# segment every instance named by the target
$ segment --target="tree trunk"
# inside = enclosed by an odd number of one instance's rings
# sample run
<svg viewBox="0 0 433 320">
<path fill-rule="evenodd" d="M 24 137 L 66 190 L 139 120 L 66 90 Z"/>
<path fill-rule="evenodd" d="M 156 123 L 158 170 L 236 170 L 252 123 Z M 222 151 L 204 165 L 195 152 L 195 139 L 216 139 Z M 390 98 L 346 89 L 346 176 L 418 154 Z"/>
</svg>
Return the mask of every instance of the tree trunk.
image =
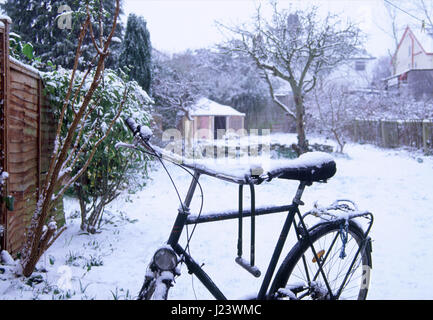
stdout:
<svg viewBox="0 0 433 320">
<path fill-rule="evenodd" d="M 339 146 L 339 150 L 336 152 L 341 153 L 343 153 L 344 145 L 345 147 L 345 142 L 341 140 L 341 138 L 337 131 L 338 130 L 333 129 L 331 130 Z"/>
<path fill-rule="evenodd" d="M 304 123 L 305 109 L 303 102 L 303 100 L 301 96 L 295 94 L 294 98 L 296 107 L 296 126 L 298 142 L 298 151 L 299 155 L 308 152 L 308 141 L 306 138 L 305 127 Z"/>
<path fill-rule="evenodd" d="M 85 195 L 82 186 L 83 185 L 88 183 L 85 178 L 86 177 L 86 173 L 85 173 L 78 179 L 76 184 L 74 184 L 74 189 L 77 197 L 79 201 L 81 218 L 81 225 L 80 227 L 83 231 L 87 229 L 87 207 L 85 199 Z"/>
</svg>

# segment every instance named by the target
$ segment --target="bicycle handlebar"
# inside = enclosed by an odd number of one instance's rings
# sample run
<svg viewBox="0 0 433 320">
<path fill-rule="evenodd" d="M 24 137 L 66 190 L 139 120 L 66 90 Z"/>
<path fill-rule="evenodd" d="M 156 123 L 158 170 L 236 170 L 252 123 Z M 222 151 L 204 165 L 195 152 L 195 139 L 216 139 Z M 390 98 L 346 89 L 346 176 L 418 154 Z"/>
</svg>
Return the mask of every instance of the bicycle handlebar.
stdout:
<svg viewBox="0 0 433 320">
<path fill-rule="evenodd" d="M 182 158 L 177 158 L 171 154 L 167 154 L 161 151 L 157 147 L 153 146 L 149 143 L 149 140 L 153 134 L 151 130 L 146 126 L 142 126 L 138 125 L 133 118 L 128 118 L 124 121 L 133 134 L 134 138 L 139 137 L 143 146 L 159 157 L 172 162 L 177 163 L 182 163 L 186 167 L 197 171 L 197 167 L 192 164 L 184 163 Z M 202 170 L 205 174 L 224 180 L 237 183 L 243 182 L 243 179 L 235 178 L 231 178 L 228 176 L 213 173 Z M 270 181 L 271 179 L 266 173 L 261 175 L 252 177 L 255 182 L 254 184 L 260 184 L 264 181 Z"/>
</svg>

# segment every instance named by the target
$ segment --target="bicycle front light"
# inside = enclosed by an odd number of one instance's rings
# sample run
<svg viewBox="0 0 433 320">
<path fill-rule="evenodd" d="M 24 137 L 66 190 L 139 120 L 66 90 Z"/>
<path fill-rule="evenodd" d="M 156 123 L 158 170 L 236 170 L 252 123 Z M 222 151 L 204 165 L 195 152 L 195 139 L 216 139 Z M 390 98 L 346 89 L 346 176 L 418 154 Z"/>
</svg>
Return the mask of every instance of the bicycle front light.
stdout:
<svg viewBox="0 0 433 320">
<path fill-rule="evenodd" d="M 167 248 L 162 248 L 158 250 L 157 250 L 155 254 L 153 259 L 155 264 L 160 270 L 165 271 L 170 271 L 174 269 L 177 265 L 178 264 L 177 257 L 176 253 L 171 249 Z"/>
</svg>

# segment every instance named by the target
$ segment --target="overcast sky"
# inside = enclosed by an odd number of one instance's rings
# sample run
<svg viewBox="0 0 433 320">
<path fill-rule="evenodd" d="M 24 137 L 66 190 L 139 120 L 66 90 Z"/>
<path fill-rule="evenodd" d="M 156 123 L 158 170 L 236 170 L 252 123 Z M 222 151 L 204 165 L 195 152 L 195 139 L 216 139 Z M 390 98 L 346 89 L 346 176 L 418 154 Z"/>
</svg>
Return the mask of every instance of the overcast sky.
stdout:
<svg viewBox="0 0 433 320">
<path fill-rule="evenodd" d="M 125 18 L 130 12 L 142 16 L 147 20 L 153 46 L 158 49 L 167 52 L 176 52 L 183 51 L 189 48 L 193 49 L 210 46 L 223 39 L 215 25 L 215 20 L 231 24 L 248 21 L 253 14 L 257 5 L 261 1 L 255 0 L 131 0 L 124 0 Z M 375 56 L 386 55 L 393 44 L 392 40 L 382 29 L 388 28 L 389 20 L 382 0 L 297 0 L 293 1 L 279 0 L 282 6 L 287 7 L 290 2 L 297 7 L 306 4 L 317 4 L 322 11 L 338 13 L 342 18 L 347 17 L 356 22 L 368 36 L 367 48 L 369 52 Z"/>
<path fill-rule="evenodd" d="M 147 20 L 153 46 L 157 49 L 170 53 L 211 46 L 224 39 L 214 24 L 216 20 L 227 24 L 235 24 L 249 21 L 259 3 L 266 4 L 269 0 L 123 0 L 125 15 L 123 19 L 126 25 L 128 13 L 134 13 L 143 17 Z M 386 55 L 393 50 L 393 40 L 385 31 L 390 29 L 390 20 L 384 5 L 384 0 L 279 0 L 280 7 L 286 7 L 290 5 L 298 7 L 315 4 L 325 13 L 330 12 L 336 13 L 343 18 L 348 18 L 357 23 L 368 37 L 366 48 L 371 55 L 378 57 Z M 405 25 L 409 23 L 420 23 L 397 9 L 402 34 Z M 404 8 L 413 0 L 385 0 Z"/>
</svg>

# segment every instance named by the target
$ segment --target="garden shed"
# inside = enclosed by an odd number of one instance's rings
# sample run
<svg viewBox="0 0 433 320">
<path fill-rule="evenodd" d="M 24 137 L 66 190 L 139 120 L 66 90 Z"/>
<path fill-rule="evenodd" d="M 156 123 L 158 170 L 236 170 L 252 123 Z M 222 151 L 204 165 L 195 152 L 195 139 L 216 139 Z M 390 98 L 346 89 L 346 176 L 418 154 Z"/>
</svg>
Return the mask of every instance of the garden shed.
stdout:
<svg viewBox="0 0 433 320">
<path fill-rule="evenodd" d="M 198 140 L 202 139 L 207 140 L 212 140 L 220 138 L 226 131 L 236 131 L 244 129 L 245 121 L 245 114 L 240 112 L 229 106 L 220 104 L 207 98 L 202 98 L 189 108 L 189 114 L 184 116 L 182 119 L 182 127 L 184 136 L 186 141 Z"/>
<path fill-rule="evenodd" d="M 51 155 L 53 151 L 56 129 L 55 115 L 43 93 L 43 84 L 39 72 L 35 69 L 16 60 L 9 56 L 9 39 L 10 19 L 6 17 L 0 17 L 0 102 L 1 106 L 0 119 L 0 144 L 1 148 L 0 161 L 0 187 L 1 191 L 0 204 L 0 250 L 6 250 L 13 254 L 19 253 L 24 243 L 26 230 L 32 216 L 35 211 L 40 189 L 49 165 Z M 63 214 L 58 214 L 57 218 L 62 219 Z M 53 210 L 62 211 L 61 206 Z"/>
</svg>

